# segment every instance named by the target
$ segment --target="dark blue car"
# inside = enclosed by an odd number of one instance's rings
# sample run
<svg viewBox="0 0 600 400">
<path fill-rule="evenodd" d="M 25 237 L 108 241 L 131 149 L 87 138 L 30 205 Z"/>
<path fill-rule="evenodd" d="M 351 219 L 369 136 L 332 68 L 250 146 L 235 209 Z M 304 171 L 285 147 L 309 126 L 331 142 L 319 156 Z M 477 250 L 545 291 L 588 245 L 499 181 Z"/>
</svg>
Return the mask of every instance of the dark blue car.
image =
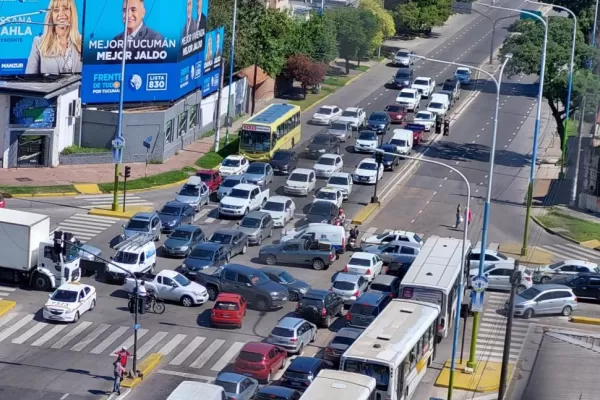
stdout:
<svg viewBox="0 0 600 400">
<path fill-rule="evenodd" d="M 181 225 L 173 230 L 162 246 L 161 252 L 163 256 L 181 257 L 185 257 L 189 255 L 194 246 L 201 242 L 205 242 L 205 234 L 199 226 L 191 225 Z"/>
<path fill-rule="evenodd" d="M 192 224 L 195 213 L 191 205 L 185 203 L 174 201 L 172 201 L 165 204 L 158 213 L 162 226 L 161 231 L 165 233 L 174 231 L 173 230 L 177 227 L 183 224 Z"/>
<path fill-rule="evenodd" d="M 259 390 L 255 396 L 253 400 L 299 400 L 301 396 L 300 392 L 296 390 L 281 386 L 269 385 Z"/>
<path fill-rule="evenodd" d="M 393 171 L 395 167 L 399 165 L 400 161 L 398 156 L 394 155 L 384 154 L 383 162 L 384 170 L 388 170 Z M 387 153 L 393 153 L 397 155 L 396 146 L 391 144 L 384 144 L 378 148 Z"/>
<path fill-rule="evenodd" d="M 301 391 L 305 391 L 322 369 L 333 369 L 333 364 L 328 361 L 311 357 L 305 357 L 301 356 L 293 359 L 281 378 L 281 384 L 286 387 Z"/>
<path fill-rule="evenodd" d="M 206 242 L 198 244 L 194 247 L 189 255 L 185 259 L 182 265 L 182 273 L 191 279 L 194 279 L 201 270 L 211 267 L 217 267 L 227 263 L 227 251 L 224 245 L 217 243 Z"/>
<path fill-rule="evenodd" d="M 367 122 L 368 129 L 374 131 L 378 134 L 384 134 L 389 129 L 391 122 L 390 118 L 387 112 L 383 111 L 372 112 Z"/>
</svg>

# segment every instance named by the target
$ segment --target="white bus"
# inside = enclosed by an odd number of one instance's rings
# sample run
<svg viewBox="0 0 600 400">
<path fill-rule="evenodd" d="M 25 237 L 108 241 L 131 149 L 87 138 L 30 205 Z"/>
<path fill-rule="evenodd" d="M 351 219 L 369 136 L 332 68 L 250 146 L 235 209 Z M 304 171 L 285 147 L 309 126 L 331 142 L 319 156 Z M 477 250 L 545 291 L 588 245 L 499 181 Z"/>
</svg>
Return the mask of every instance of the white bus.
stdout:
<svg viewBox="0 0 600 400">
<path fill-rule="evenodd" d="M 375 391 L 376 383 L 374 378 L 359 374 L 337 370 L 332 370 L 324 369 L 318 375 L 301 397 L 300 400 L 375 400 Z"/>
<path fill-rule="evenodd" d="M 426 302 L 408 301 L 395 298 L 346 351 L 341 357 L 340 370 L 370 376 L 376 380 L 376 393 L 375 400 L 407 400 L 411 397 L 435 355 L 436 343 L 435 339 L 440 310 L 438 306 Z"/>
<path fill-rule="evenodd" d="M 401 282 L 400 298 L 410 300 L 424 301 L 438 305 L 441 311 L 440 325 L 437 332 L 439 340 L 447 336 L 454 321 L 457 310 L 456 298 L 460 274 L 463 273 L 463 296 L 465 290 L 471 244 L 469 240 L 465 245 L 464 261 L 466 265 L 461 264 L 463 241 L 458 239 L 432 236 L 425 243 Z"/>
</svg>

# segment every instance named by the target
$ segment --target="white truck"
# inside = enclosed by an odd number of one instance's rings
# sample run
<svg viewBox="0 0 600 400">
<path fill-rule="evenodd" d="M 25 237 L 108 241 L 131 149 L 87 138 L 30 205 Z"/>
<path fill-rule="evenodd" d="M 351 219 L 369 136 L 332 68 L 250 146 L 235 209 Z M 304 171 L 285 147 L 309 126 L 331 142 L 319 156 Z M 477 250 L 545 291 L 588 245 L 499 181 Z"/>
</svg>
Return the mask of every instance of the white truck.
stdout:
<svg viewBox="0 0 600 400">
<path fill-rule="evenodd" d="M 250 184 L 238 184 L 232 189 L 230 193 L 221 200 L 219 204 L 219 215 L 239 217 L 243 216 L 252 211 L 260 209 L 267 201 L 270 192 L 268 188 L 264 189 L 256 185 Z"/>
<path fill-rule="evenodd" d="M 137 233 L 112 247 L 117 253 L 111 258 L 111 262 L 106 264 L 105 275 L 107 282 L 112 281 L 125 282 L 125 279 L 132 274 L 136 274 L 153 273 L 156 265 L 156 249 L 153 234 Z"/>
<path fill-rule="evenodd" d="M 50 216 L 8 209 L 0 209 L 0 279 L 16 283 L 24 283 L 37 290 L 46 291 L 57 288 L 62 284 L 79 281 L 81 274 L 79 249 L 68 246 L 66 255 L 62 257 L 62 267 L 60 254 L 55 252 L 50 230 Z M 76 244 L 74 236 L 71 241 Z"/>
<path fill-rule="evenodd" d="M 435 91 L 436 84 L 435 80 L 429 77 L 418 77 L 412 82 L 411 88 L 417 90 L 421 93 L 422 97 L 427 98 Z"/>
</svg>

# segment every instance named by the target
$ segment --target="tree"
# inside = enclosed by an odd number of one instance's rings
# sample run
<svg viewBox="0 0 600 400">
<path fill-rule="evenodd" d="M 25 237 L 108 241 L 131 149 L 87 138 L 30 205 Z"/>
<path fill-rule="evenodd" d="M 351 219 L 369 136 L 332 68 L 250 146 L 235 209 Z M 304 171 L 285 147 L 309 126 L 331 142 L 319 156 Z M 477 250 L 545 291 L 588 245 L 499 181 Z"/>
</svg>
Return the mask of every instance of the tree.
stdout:
<svg viewBox="0 0 600 400">
<path fill-rule="evenodd" d="M 397 32 L 412 32 L 429 31 L 435 26 L 442 26 L 451 14 L 451 0 L 409 0 L 408 2 L 398 5 L 393 13 Z"/>
<path fill-rule="evenodd" d="M 557 125 L 558 134 L 562 144 L 565 133 L 564 119 L 566 119 L 567 87 L 570 57 L 572 26 L 572 20 L 560 17 L 551 17 L 548 21 L 548 38 L 546 60 L 544 90 L 543 94 L 547 101 Z M 513 57 L 507 65 L 507 74 L 513 74 L 522 73 L 539 75 L 544 31 L 543 24 L 528 20 L 516 22 L 513 30 L 521 34 L 509 36 L 505 41 L 501 50 L 502 55 L 512 53 Z M 600 93 L 600 79 L 585 69 L 586 61 L 593 56 L 597 57 L 597 53 L 589 46 L 585 42 L 583 34 L 579 32 L 576 40 L 575 67 L 570 111 L 574 113 L 578 108 L 582 97 L 588 93 Z"/>
<path fill-rule="evenodd" d="M 349 74 L 350 68 L 349 60 L 356 60 L 358 55 L 359 49 L 364 48 L 367 41 L 361 18 L 361 14 L 359 10 L 351 7 L 344 7 L 333 11 L 329 11 L 332 15 L 336 22 L 336 28 L 338 46 L 340 55 L 345 61 L 346 74 Z"/>
<path fill-rule="evenodd" d="M 318 63 L 313 62 L 310 58 L 302 54 L 296 54 L 287 59 L 285 70 L 286 75 L 291 78 L 300 83 L 302 88 L 304 98 L 306 98 L 307 92 L 309 87 L 320 84 L 323 80 L 327 71 L 327 64 L 316 62 Z"/>
<path fill-rule="evenodd" d="M 292 53 L 305 54 L 309 56 L 312 60 L 328 64 L 338 57 L 338 45 L 336 35 L 336 28 L 335 21 L 331 13 L 327 13 L 320 15 L 313 13 L 309 19 L 305 21 L 297 20 L 294 37 L 291 42 Z"/>
<path fill-rule="evenodd" d="M 382 3 L 378 0 L 360 0 L 359 8 L 371 11 L 375 16 L 379 23 L 379 27 L 381 34 L 384 39 L 394 36 L 396 31 L 395 26 L 394 20 L 392 15 L 389 11 L 384 9 Z"/>
<path fill-rule="evenodd" d="M 593 26 L 593 17 L 595 6 L 595 0 L 551 0 L 546 2 L 568 8 L 570 10 L 578 17 L 578 24 L 589 43 L 589 36 L 591 33 Z M 563 12 L 557 8 L 556 11 Z M 564 16 L 567 16 L 565 12 Z"/>
<path fill-rule="evenodd" d="M 359 9 L 359 16 L 364 34 L 364 40 L 358 47 L 356 60 L 359 66 L 361 60 L 372 56 L 374 51 L 382 45 L 383 41 L 383 37 L 377 17 L 370 10 L 364 9 Z"/>
</svg>

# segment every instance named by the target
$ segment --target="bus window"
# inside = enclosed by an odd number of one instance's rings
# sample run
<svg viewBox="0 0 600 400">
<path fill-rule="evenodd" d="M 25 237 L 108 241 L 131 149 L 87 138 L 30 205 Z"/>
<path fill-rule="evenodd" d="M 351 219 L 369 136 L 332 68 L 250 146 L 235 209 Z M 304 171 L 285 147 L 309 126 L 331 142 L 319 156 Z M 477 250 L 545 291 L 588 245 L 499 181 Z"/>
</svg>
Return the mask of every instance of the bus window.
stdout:
<svg viewBox="0 0 600 400">
<path fill-rule="evenodd" d="M 240 145 L 241 149 L 251 151 L 269 151 L 271 148 L 271 134 L 268 132 L 264 132 L 245 130 L 241 130 L 241 138 Z"/>
</svg>

